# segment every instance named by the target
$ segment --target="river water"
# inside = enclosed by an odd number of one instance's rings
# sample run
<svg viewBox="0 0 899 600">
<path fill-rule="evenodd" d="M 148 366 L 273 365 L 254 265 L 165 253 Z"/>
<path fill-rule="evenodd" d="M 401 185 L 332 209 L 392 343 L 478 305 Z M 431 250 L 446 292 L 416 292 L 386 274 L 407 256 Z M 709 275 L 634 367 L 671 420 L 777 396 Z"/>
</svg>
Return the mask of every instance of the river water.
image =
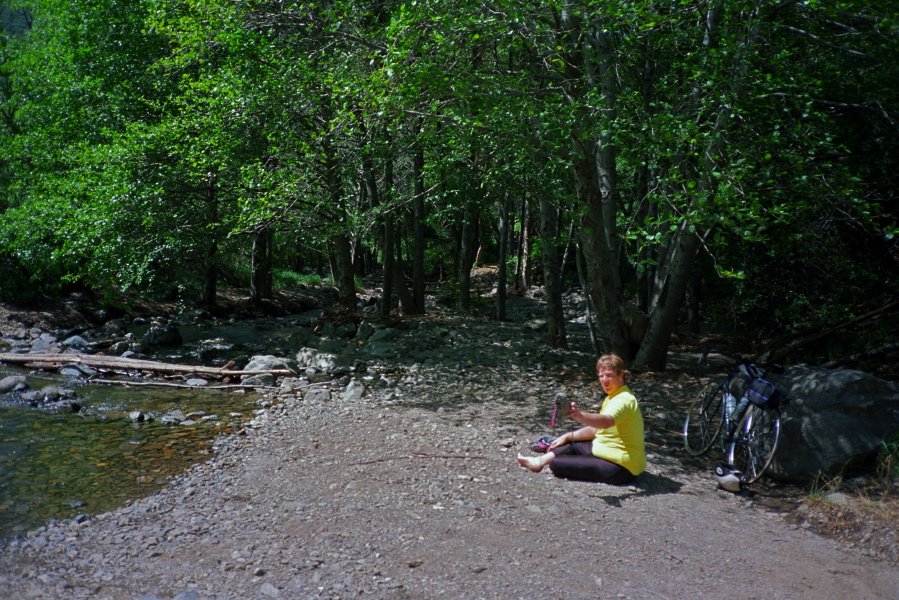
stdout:
<svg viewBox="0 0 899 600">
<path fill-rule="evenodd" d="M 26 375 L 31 390 L 53 385 L 77 390 L 81 412 L 47 413 L 16 401 L 15 395 L 0 396 L 0 540 L 19 536 L 52 518 L 65 519 L 100 513 L 156 491 L 175 475 L 210 456 L 214 437 L 240 428 L 242 421 L 252 418 L 258 395 L 237 390 L 184 389 L 168 387 L 128 387 L 116 385 L 80 384 L 53 374 L 32 375 L 28 370 L 0 365 L 0 379 L 9 375 Z M 152 358 L 168 362 L 222 364 L 236 353 L 251 354 L 289 334 L 292 328 L 270 327 L 234 327 L 216 330 L 180 327 L 186 345 L 154 354 Z M 197 426 L 160 425 L 157 417 L 175 411 L 205 413 L 205 420 L 199 416 Z M 201 360 L 191 352 L 198 344 L 219 349 L 214 359 Z M 156 418 L 149 422 L 133 423 L 127 413 L 137 410 Z"/>
<path fill-rule="evenodd" d="M 168 480 L 194 464 L 211 456 L 214 437 L 239 429 L 243 421 L 253 418 L 259 395 L 237 389 L 215 390 L 81 384 L 55 374 L 33 375 L 29 370 L 0 365 L 0 379 L 9 375 L 26 375 L 31 390 L 53 385 L 77 390 L 81 412 L 48 413 L 17 402 L 15 395 L 0 396 L 0 540 L 19 536 L 52 518 L 61 519 L 104 512 L 151 493 L 165 485 Z M 159 349 L 148 357 L 169 363 L 222 365 L 237 355 L 272 354 L 284 355 L 288 338 L 299 330 L 296 321 L 274 320 L 223 326 L 178 326 L 185 344 L 172 348 Z M 158 416 L 174 411 L 205 413 L 195 426 L 171 426 L 159 424 Z M 151 422 L 133 423 L 127 414 L 136 409 L 155 418 Z M 140 339 L 145 327 L 128 328 Z"/>
<path fill-rule="evenodd" d="M 63 519 L 99 513 L 120 506 L 128 501 L 151 493 L 163 486 L 169 478 L 211 455 L 211 443 L 217 435 L 231 431 L 252 415 L 257 395 L 218 390 L 190 390 L 171 388 L 142 388 L 96 385 L 66 386 L 76 388 L 82 408 L 81 413 L 49 413 L 24 405 L 0 401 L 0 539 L 18 536 L 52 518 Z M 128 411 L 139 410 L 156 418 L 174 410 L 206 413 L 207 420 L 192 426 L 161 425 L 158 420 L 134 424 L 128 417 Z M 57 383 L 29 377 L 31 388 Z M 0 376 L 25 373 L 7 369 Z"/>
</svg>

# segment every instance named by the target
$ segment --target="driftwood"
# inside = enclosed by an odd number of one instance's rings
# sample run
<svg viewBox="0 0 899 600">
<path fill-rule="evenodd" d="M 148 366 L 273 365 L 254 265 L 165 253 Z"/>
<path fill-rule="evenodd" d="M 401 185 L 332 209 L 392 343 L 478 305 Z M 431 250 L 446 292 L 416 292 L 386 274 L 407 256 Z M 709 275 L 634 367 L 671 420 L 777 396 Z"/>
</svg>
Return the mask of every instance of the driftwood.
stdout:
<svg viewBox="0 0 899 600">
<path fill-rule="evenodd" d="M 150 371 L 158 373 L 190 374 L 210 376 L 220 378 L 235 376 L 263 374 L 268 373 L 274 375 L 295 375 L 290 370 L 282 369 L 244 371 L 213 367 L 178 364 L 172 364 L 149 360 L 100 355 L 72 354 L 28 354 L 0 353 L 0 362 L 16 364 L 34 368 L 58 369 L 66 366 L 79 364 L 102 370 L 127 370 Z"/>
</svg>

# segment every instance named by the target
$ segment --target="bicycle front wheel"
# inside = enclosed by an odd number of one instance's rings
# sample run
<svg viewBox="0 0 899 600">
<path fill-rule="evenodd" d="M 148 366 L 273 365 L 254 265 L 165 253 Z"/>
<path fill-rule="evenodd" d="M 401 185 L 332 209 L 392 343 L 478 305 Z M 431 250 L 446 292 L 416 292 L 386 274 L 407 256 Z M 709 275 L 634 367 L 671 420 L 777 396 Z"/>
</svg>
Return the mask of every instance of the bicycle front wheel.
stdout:
<svg viewBox="0 0 899 600">
<path fill-rule="evenodd" d="M 778 443 L 780 431 L 780 409 L 762 409 L 753 405 L 745 414 L 739 424 L 736 437 L 731 448 L 730 456 L 733 466 L 743 473 L 745 483 L 752 483 L 758 480 L 769 467 L 773 459 Z"/>
<path fill-rule="evenodd" d="M 685 449 L 691 455 L 699 455 L 707 451 L 714 443 L 723 424 L 724 414 L 723 387 L 719 384 L 708 384 L 700 393 L 691 406 L 684 424 L 682 433 Z"/>
</svg>

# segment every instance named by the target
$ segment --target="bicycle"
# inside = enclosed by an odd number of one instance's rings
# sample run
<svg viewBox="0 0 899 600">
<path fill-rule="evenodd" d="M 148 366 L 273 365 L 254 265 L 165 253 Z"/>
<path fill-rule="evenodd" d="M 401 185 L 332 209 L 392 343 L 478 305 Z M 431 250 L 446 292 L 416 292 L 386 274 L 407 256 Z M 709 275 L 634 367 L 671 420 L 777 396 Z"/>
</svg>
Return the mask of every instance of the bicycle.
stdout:
<svg viewBox="0 0 899 600">
<path fill-rule="evenodd" d="M 761 368 L 742 356 L 711 349 L 703 352 L 698 363 L 704 365 L 709 354 L 718 353 L 735 361 L 725 367 L 726 376 L 723 382 L 707 384 L 690 407 L 682 432 L 686 452 L 695 456 L 705 453 L 717 442 L 720 450 L 726 453 L 726 462 L 743 473 L 743 483 L 752 483 L 758 480 L 771 464 L 776 451 L 780 433 L 780 408 L 789 402 L 789 397 L 764 378 L 768 372 L 783 373 L 783 366 L 768 362 L 761 363 Z"/>
</svg>

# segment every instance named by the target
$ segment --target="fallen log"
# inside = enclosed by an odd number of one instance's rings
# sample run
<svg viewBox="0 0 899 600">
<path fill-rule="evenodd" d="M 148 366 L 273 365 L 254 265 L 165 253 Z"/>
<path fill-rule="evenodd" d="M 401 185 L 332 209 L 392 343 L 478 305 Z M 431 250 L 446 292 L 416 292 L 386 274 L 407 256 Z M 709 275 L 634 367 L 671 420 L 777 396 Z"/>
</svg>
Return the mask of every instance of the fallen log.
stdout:
<svg viewBox="0 0 899 600">
<path fill-rule="evenodd" d="M 156 361 L 100 355 L 74 354 L 28 354 L 0 353 L 0 362 L 18 364 L 31 367 L 57 369 L 70 365 L 79 364 L 99 369 L 112 370 L 116 369 L 150 371 L 161 373 L 193 374 L 219 377 L 266 374 L 291 376 L 296 374 L 287 369 L 257 370 L 249 371 L 233 370 L 224 368 L 203 366 L 165 363 Z"/>
<path fill-rule="evenodd" d="M 167 382 L 138 382 L 126 380 L 117 380 L 91 379 L 90 383 L 94 384 L 113 385 L 117 385 L 125 387 L 170 387 L 183 389 L 204 390 L 241 389 L 246 390 L 248 386 L 240 384 L 233 384 L 206 386 L 200 386 Z M 278 386 L 266 386 L 254 385 L 249 387 L 256 389 L 270 389 L 275 390 L 282 389 Z"/>
</svg>

